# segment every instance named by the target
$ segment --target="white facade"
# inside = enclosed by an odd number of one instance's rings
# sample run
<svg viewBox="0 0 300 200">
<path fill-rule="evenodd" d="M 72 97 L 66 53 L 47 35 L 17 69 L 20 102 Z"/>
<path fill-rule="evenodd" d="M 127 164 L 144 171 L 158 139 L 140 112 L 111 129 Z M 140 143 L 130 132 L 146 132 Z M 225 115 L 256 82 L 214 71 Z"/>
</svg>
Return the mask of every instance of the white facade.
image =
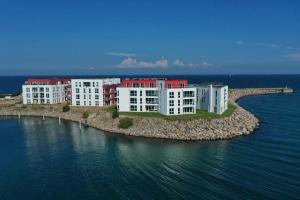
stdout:
<svg viewBox="0 0 300 200">
<path fill-rule="evenodd" d="M 124 87 L 118 87 L 117 90 L 117 106 L 119 111 L 124 112 L 145 112 L 158 111 L 158 88 L 146 88 Z"/>
<path fill-rule="evenodd" d="M 120 83 L 120 78 L 109 78 L 105 79 L 72 79 L 71 81 L 72 95 L 72 106 L 109 106 L 113 104 L 115 96 L 115 90 L 114 90 L 108 87 L 111 85 L 116 85 Z M 103 88 L 108 85 L 107 91 Z"/>
<path fill-rule="evenodd" d="M 158 87 L 117 87 L 117 107 L 120 112 L 159 112 L 165 115 L 171 115 L 192 114 L 196 113 L 196 88 L 165 88 L 163 81 L 158 80 L 157 83 Z"/>
<path fill-rule="evenodd" d="M 196 88 L 174 88 L 170 89 L 164 88 L 159 90 L 159 112 L 165 115 L 174 115 L 191 114 L 195 114 L 196 112 Z"/>
<path fill-rule="evenodd" d="M 56 84 L 58 85 L 23 85 L 22 88 L 23 104 L 55 104 L 64 102 L 66 100 L 65 93 L 65 85 L 61 84 Z"/>
<path fill-rule="evenodd" d="M 206 110 L 209 112 L 213 112 L 219 114 L 221 114 L 228 109 L 228 86 L 217 85 L 213 85 L 212 84 L 208 85 L 195 85 L 191 86 L 197 88 L 197 109 L 201 109 Z"/>
</svg>

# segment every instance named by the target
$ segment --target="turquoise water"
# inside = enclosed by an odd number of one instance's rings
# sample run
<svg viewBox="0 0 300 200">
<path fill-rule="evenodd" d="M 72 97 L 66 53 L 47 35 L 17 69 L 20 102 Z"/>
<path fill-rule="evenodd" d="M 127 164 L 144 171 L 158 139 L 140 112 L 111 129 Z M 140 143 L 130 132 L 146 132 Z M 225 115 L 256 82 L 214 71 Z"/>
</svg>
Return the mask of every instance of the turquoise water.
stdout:
<svg viewBox="0 0 300 200">
<path fill-rule="evenodd" d="M 47 118 L 44 122 L 41 118 L 29 117 L 20 119 L 14 118 L 0 118 L 0 199 L 166 199 L 170 198 L 181 199 L 300 199 L 300 94 L 297 89 L 293 95 L 275 95 L 248 97 L 239 101 L 241 105 L 255 113 L 261 121 L 261 125 L 255 134 L 226 141 L 206 142 L 177 142 L 162 140 L 129 137 L 105 133 L 89 127 L 80 132 L 78 123 L 63 121 L 60 125 L 57 119 Z M 292 83 L 296 89 L 300 88 L 300 78 L 293 80 L 283 80 Z M 253 83 L 249 80 L 249 87 Z"/>
</svg>

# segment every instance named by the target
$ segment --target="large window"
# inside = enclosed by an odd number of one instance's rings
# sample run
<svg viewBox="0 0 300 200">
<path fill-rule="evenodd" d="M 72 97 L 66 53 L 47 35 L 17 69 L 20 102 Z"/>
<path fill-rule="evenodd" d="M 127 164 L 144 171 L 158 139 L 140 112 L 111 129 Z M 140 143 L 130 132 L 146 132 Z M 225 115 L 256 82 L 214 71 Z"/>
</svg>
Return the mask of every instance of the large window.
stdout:
<svg viewBox="0 0 300 200">
<path fill-rule="evenodd" d="M 133 104 L 137 104 L 137 98 L 130 98 L 130 103 Z"/>
<path fill-rule="evenodd" d="M 169 105 L 170 107 L 174 106 L 174 100 L 169 100 Z"/>
<path fill-rule="evenodd" d="M 193 113 L 194 109 L 193 107 L 184 107 L 183 109 L 183 113 Z"/>
<path fill-rule="evenodd" d="M 146 90 L 146 96 L 158 96 L 158 92 L 153 90 Z"/>
<path fill-rule="evenodd" d="M 183 101 L 183 105 L 193 105 L 194 104 L 194 100 L 192 99 L 184 99 Z"/>
<path fill-rule="evenodd" d="M 89 82 L 83 82 L 83 86 L 86 87 L 90 87 L 91 85 L 91 83 Z"/>
<path fill-rule="evenodd" d="M 79 93 L 80 91 L 80 89 L 78 88 L 76 88 L 76 93 Z"/>
<path fill-rule="evenodd" d="M 26 92 L 30 92 L 30 88 L 26 88 Z"/>
<path fill-rule="evenodd" d="M 99 93 L 99 89 L 97 88 L 95 88 L 95 93 Z"/>
<path fill-rule="evenodd" d="M 174 98 L 174 92 L 169 92 L 169 98 Z"/>
<path fill-rule="evenodd" d="M 169 114 L 174 114 L 174 108 L 170 108 L 169 110 Z"/>
<path fill-rule="evenodd" d="M 194 91 L 184 91 L 183 96 L 184 97 L 194 97 Z"/>
<path fill-rule="evenodd" d="M 181 88 L 185 88 L 185 84 L 183 83 L 181 83 L 180 86 Z"/>
<path fill-rule="evenodd" d="M 133 90 L 131 91 L 130 92 L 130 96 L 137 96 L 137 91 Z"/>
<path fill-rule="evenodd" d="M 130 111 L 137 111 L 137 106 L 135 105 L 131 105 L 130 107 Z"/>
<path fill-rule="evenodd" d="M 158 99 L 156 98 L 146 98 L 146 104 L 158 104 Z"/>
</svg>

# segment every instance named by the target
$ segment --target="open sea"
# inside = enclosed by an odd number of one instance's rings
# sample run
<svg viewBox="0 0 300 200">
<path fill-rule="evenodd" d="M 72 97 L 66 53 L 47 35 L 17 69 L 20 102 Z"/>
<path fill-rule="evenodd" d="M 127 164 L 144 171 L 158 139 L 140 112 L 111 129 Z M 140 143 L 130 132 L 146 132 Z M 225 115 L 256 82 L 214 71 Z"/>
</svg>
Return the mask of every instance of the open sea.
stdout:
<svg viewBox="0 0 300 200">
<path fill-rule="evenodd" d="M 227 84 L 232 88 L 257 87 L 281 87 L 286 86 L 294 88 L 296 93 L 248 97 L 241 99 L 239 104 L 257 115 L 261 122 L 261 126 L 254 134 L 225 141 L 203 142 L 181 142 L 153 139 L 137 138 L 107 133 L 91 128 L 80 131 L 77 123 L 65 121 L 58 125 L 58 120 L 48 118 L 44 121 L 37 117 L 25 117 L 20 119 L 13 117 L 0 117 L 0 200 L 21 199 L 59 199 L 63 200 L 74 199 L 201 199 L 300 199 L 300 75 L 238 75 L 228 76 L 219 76 L 169 76 L 167 78 L 188 79 L 190 83 L 198 83 L 214 81 Z M 21 90 L 21 86 L 27 77 L 0 77 L 0 93 L 14 93 Z"/>
</svg>

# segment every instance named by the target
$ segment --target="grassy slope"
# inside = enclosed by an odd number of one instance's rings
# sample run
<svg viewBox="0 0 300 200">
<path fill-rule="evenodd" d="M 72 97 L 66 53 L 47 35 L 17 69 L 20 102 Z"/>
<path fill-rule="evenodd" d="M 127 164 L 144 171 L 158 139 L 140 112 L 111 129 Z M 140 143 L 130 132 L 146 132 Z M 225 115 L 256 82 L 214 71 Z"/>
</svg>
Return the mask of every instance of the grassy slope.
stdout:
<svg viewBox="0 0 300 200">
<path fill-rule="evenodd" d="M 196 114 L 178 115 L 177 117 L 176 115 L 172 116 L 167 116 L 160 114 L 162 113 L 154 112 L 120 112 L 120 115 L 130 116 L 149 117 L 161 118 L 169 120 L 187 120 L 204 119 L 208 120 L 210 119 L 214 119 L 227 117 L 231 115 L 234 111 L 236 108 L 236 106 L 230 103 L 229 102 L 228 108 L 224 113 L 220 115 L 215 113 L 210 113 L 206 111 L 198 109 L 197 108 Z"/>
</svg>

